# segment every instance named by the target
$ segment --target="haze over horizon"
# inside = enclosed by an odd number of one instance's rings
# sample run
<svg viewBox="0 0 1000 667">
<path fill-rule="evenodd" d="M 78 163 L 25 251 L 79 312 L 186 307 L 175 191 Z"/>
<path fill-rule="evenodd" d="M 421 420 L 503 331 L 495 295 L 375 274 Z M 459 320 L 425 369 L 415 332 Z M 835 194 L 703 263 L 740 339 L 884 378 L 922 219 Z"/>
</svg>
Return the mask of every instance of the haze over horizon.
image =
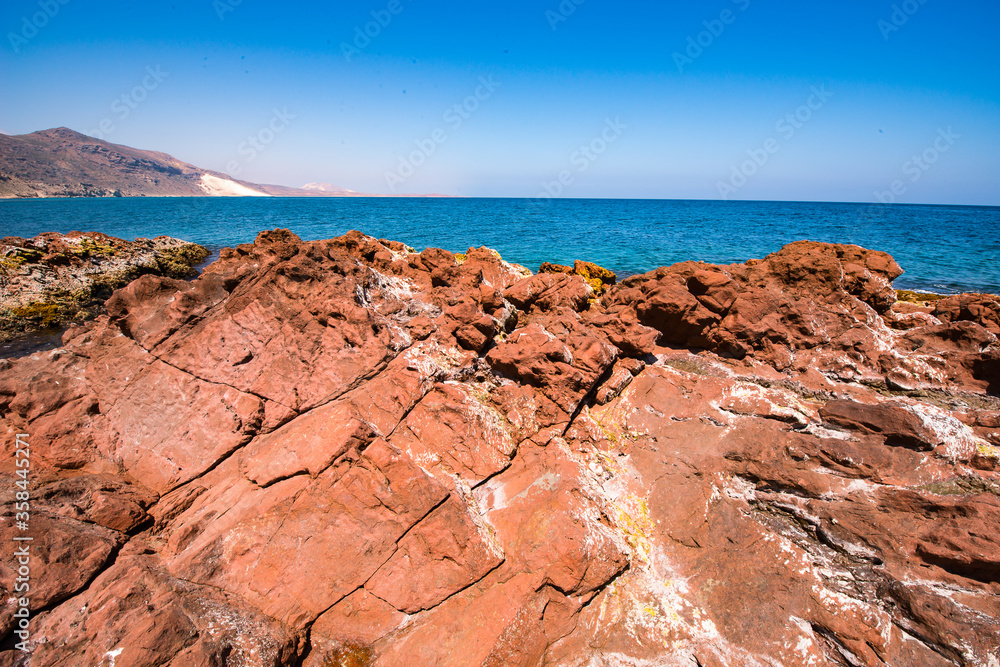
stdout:
<svg viewBox="0 0 1000 667">
<path fill-rule="evenodd" d="M 405 0 L 373 0 L 340 8 L 307 1 L 280 10 L 251 0 L 181 0 L 163 5 L 63 0 L 12 0 L 0 7 L 0 132 L 19 135 L 62 125 L 119 144 L 158 151 L 247 181 L 295 186 L 315 181 L 377 194 L 412 192 L 473 196 L 792 200 L 1000 205 L 995 175 L 1000 169 L 1000 43 L 995 38 L 1000 9 L 996 2 L 921 0 L 829 4 L 791 8 L 754 0 L 614 6 L 594 0 L 551 0 L 483 8 L 450 1 L 428 5 Z"/>
</svg>

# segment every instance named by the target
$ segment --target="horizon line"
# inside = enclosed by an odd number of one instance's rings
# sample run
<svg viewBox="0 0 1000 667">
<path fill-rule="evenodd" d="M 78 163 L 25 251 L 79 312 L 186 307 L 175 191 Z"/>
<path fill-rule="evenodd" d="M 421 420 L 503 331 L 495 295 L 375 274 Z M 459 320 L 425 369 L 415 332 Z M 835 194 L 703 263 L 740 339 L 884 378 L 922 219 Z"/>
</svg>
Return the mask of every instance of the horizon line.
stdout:
<svg viewBox="0 0 1000 667">
<path fill-rule="evenodd" d="M 171 200 L 186 199 L 211 200 L 324 200 L 338 199 L 351 200 L 369 199 L 384 200 L 388 199 L 451 200 L 455 199 L 478 200 L 513 200 L 547 202 L 564 201 L 631 201 L 654 202 L 704 202 L 724 204 L 752 203 L 765 204 L 826 204 L 860 206 L 867 206 L 872 208 L 895 207 L 941 207 L 964 208 L 1000 208 L 1000 204 L 911 203 L 901 202 L 890 203 L 796 199 L 783 200 L 775 199 L 708 199 L 661 197 L 542 197 L 418 194 L 396 195 L 365 194 L 359 195 L 268 196 L 264 197 L 235 195 L 231 196 L 157 196 L 97 197 L 67 196 L 30 197 L 0 197 L 0 202 L 17 201 L 72 200 L 134 200 L 167 199 Z M 278 186 L 293 188 L 294 186 Z"/>
</svg>

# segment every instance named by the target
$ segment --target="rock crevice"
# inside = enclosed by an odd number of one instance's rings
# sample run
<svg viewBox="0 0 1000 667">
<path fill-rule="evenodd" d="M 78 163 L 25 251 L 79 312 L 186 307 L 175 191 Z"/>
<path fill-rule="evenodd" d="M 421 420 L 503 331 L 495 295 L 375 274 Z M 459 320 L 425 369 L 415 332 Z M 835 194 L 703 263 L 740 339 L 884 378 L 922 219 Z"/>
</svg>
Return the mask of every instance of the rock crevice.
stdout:
<svg viewBox="0 0 1000 667">
<path fill-rule="evenodd" d="M 678 264 L 618 282 L 613 274 L 585 261 L 532 274 L 482 247 L 460 255 L 350 233 L 328 241 L 306 242 L 277 229 L 229 250 L 192 282 L 147 274 L 114 292 L 105 315 L 66 334 L 62 348 L 0 363 L 0 423 L 8 456 L 0 467 L 3 507 L 13 508 L 14 433 L 28 433 L 32 442 L 33 574 L 47 582 L 33 598 L 31 654 L 12 651 L 13 611 L 0 614 L 3 665 L 99 664 L 111 654 L 122 664 L 264 666 L 433 665 L 963 665 L 995 667 L 999 648 L 1000 426 L 995 297 L 968 294 L 931 303 L 897 303 L 892 283 L 902 270 L 888 255 L 855 247 L 802 242 L 742 265 Z M 8 539 L 0 541 L 0 588 L 10 596 L 15 578 Z M 5 535 L 15 531 L 12 508 L 0 516 Z"/>
</svg>

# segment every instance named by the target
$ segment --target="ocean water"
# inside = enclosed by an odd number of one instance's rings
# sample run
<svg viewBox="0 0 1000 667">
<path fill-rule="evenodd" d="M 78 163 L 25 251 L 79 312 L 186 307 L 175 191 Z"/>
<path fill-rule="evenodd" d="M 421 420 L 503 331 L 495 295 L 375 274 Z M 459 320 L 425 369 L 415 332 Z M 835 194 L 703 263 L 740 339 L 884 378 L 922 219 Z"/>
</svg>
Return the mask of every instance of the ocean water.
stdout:
<svg viewBox="0 0 1000 667">
<path fill-rule="evenodd" d="M 895 287 L 946 293 L 973 291 L 1000 293 L 1000 207 L 880 206 L 853 204 L 654 200 L 575 200 L 401 198 L 136 198 L 124 199 L 0 200 L 0 236 L 33 236 L 44 231 L 98 231 L 127 239 L 168 235 L 196 242 L 214 249 L 252 241 L 260 230 L 286 227 L 307 240 L 331 238 L 355 228 L 372 236 L 402 241 L 418 249 L 434 246 L 457 252 L 484 245 L 498 250 L 504 258 L 536 270 L 543 261 L 567 264 L 578 258 L 593 261 L 624 276 L 687 260 L 730 264 L 764 256 L 793 241 L 805 239 L 858 245 L 891 253 L 906 271 Z"/>
</svg>

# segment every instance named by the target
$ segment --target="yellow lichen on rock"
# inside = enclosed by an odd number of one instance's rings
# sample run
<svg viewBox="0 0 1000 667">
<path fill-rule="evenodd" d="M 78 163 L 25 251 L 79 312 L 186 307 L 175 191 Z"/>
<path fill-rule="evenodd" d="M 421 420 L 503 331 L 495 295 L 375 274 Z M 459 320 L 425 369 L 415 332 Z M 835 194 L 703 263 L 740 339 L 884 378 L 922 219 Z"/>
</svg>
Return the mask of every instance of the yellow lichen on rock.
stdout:
<svg viewBox="0 0 1000 667">
<path fill-rule="evenodd" d="M 74 232 L 67 235 L 48 233 L 29 239 L 9 237 L 0 247 L 0 276 L 3 288 L 0 298 L 0 341 L 34 331 L 91 319 L 101 311 L 104 303 L 115 290 L 144 275 L 151 274 L 180 279 L 198 275 L 193 266 L 209 256 L 209 251 L 202 246 L 166 237 L 128 241 L 97 233 L 81 234 Z"/>
<path fill-rule="evenodd" d="M 1000 459 L 1000 448 L 986 443 L 979 443 L 976 447 L 976 451 L 978 455 L 984 458 L 996 459 Z"/>
<path fill-rule="evenodd" d="M 73 254 L 79 255 L 85 257 L 97 256 L 102 257 L 112 257 L 118 253 L 118 248 L 111 244 L 105 243 L 101 243 L 100 241 L 90 237 L 81 237 L 77 244 L 77 248 L 73 250 Z M 66 242 L 72 244 L 72 238 Z"/>
<path fill-rule="evenodd" d="M 573 267 L 547 262 L 542 263 L 538 273 L 578 275 L 582 277 L 594 292 L 595 298 L 592 302 L 605 293 L 610 286 L 615 284 L 617 280 L 616 274 L 611 271 L 591 262 L 576 260 Z"/>
<path fill-rule="evenodd" d="M 613 503 L 615 511 L 614 521 L 633 551 L 634 556 L 642 562 L 648 563 L 652 549 L 650 541 L 654 527 L 646 500 L 638 497 L 633 494 L 629 494 Z"/>
<path fill-rule="evenodd" d="M 907 290 L 896 290 L 897 301 L 916 304 L 922 306 L 927 306 L 937 301 L 947 298 L 947 295 L 929 293 Z"/>
<path fill-rule="evenodd" d="M 371 664 L 373 657 L 373 653 L 370 647 L 360 645 L 352 643 L 345 643 L 323 658 L 323 667 L 366 667 Z"/>
<path fill-rule="evenodd" d="M 615 273 L 605 268 L 591 262 L 577 260 L 574 264 L 573 270 L 577 275 L 581 275 L 586 279 L 595 279 L 601 281 L 602 284 L 613 285 L 617 281 L 617 277 Z"/>
<path fill-rule="evenodd" d="M 60 321 L 64 316 L 64 309 L 55 304 L 38 302 L 11 309 L 12 315 L 17 318 L 34 322 L 39 324 L 41 328 L 50 328 Z"/>
</svg>

